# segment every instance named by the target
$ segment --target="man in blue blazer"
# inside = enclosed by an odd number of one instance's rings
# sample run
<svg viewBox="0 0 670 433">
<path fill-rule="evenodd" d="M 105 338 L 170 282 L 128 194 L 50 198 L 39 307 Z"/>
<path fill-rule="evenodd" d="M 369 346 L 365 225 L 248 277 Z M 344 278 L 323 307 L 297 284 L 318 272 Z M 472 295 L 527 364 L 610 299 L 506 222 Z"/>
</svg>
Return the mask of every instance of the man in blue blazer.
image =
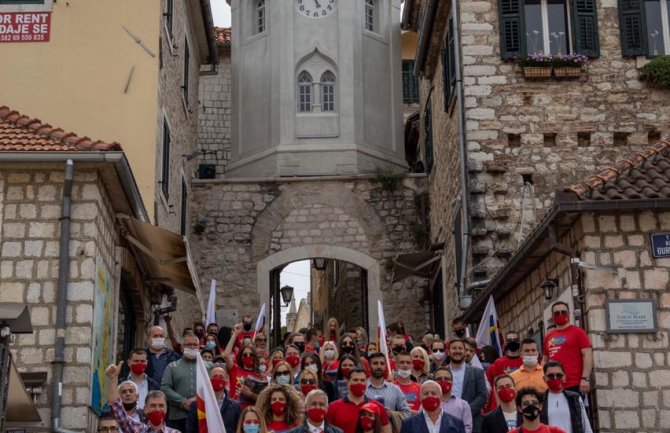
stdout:
<svg viewBox="0 0 670 433">
<path fill-rule="evenodd" d="M 444 412 L 441 407 L 441 401 L 442 391 L 440 386 L 436 381 L 428 380 L 421 385 L 421 397 L 422 409 L 415 415 L 408 418 L 403 421 L 400 433 L 465 433 L 465 428 L 462 421 Z"/>
<path fill-rule="evenodd" d="M 469 365 L 465 362 L 465 345 L 463 340 L 457 339 L 451 339 L 448 344 L 450 363 L 449 367 L 452 372 L 453 378 L 452 394 L 466 401 L 470 406 L 472 415 L 473 425 L 472 433 L 481 433 L 482 418 L 481 411 L 488 398 L 485 375 L 483 370 Z"/>
</svg>

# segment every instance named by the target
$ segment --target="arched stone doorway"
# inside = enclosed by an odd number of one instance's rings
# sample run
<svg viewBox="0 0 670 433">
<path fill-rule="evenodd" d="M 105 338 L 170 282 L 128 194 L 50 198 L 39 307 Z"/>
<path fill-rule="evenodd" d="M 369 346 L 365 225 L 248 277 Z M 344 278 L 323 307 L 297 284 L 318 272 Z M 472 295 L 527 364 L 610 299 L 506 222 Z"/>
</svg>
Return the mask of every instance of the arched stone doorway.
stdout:
<svg viewBox="0 0 670 433">
<path fill-rule="evenodd" d="M 372 257 L 362 252 L 341 246 L 314 244 L 291 248 L 273 254 L 258 262 L 257 267 L 257 289 L 261 302 L 267 302 L 269 306 L 271 281 L 270 275 L 273 270 L 292 262 L 314 258 L 324 258 L 344 261 L 359 266 L 367 272 L 367 318 L 369 335 L 374 335 L 378 321 L 377 306 L 377 301 L 382 299 L 381 283 L 379 262 Z"/>
</svg>

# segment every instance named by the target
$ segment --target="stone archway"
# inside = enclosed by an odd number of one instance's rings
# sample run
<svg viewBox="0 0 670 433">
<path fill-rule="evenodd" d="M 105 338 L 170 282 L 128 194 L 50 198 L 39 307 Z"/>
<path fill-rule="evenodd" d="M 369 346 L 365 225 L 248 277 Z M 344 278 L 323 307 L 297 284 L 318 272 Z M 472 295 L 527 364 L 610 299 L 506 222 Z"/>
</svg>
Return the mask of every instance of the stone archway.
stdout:
<svg viewBox="0 0 670 433">
<path fill-rule="evenodd" d="M 257 289 L 261 302 L 268 302 L 270 298 L 270 272 L 274 269 L 288 263 L 317 257 L 345 261 L 359 266 L 367 271 L 368 304 L 367 306 L 369 327 L 368 331 L 369 335 L 375 335 L 378 321 L 377 306 L 377 300 L 382 300 L 380 269 L 379 262 L 369 255 L 346 247 L 330 245 L 311 244 L 280 251 L 265 258 L 257 263 Z"/>
</svg>

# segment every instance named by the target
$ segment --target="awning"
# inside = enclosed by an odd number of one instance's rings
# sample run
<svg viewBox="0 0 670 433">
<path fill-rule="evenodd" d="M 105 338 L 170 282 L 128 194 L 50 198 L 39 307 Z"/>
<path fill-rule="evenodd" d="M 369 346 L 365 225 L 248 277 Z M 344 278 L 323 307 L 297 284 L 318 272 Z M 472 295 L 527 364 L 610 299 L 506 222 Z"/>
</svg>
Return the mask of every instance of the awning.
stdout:
<svg viewBox="0 0 670 433">
<path fill-rule="evenodd" d="M 149 283 L 160 284 L 194 294 L 201 300 L 202 292 L 188 242 L 185 237 L 126 215 L 117 215 L 124 228 L 123 236 L 130 244 L 134 255 L 142 264 L 141 268 L 146 274 L 145 281 Z"/>
<path fill-rule="evenodd" d="M 41 418 L 32 399 L 26 390 L 26 388 L 10 356 L 9 379 L 9 389 L 7 398 L 6 415 L 6 421 L 5 428 L 12 427 L 28 427 L 37 422 L 37 426 L 41 426 Z"/>
<path fill-rule="evenodd" d="M 400 281 L 411 276 L 416 276 L 426 278 L 431 278 L 439 265 L 441 257 L 441 252 L 437 251 L 426 251 L 399 255 L 394 258 L 394 266 L 393 283 Z"/>
</svg>

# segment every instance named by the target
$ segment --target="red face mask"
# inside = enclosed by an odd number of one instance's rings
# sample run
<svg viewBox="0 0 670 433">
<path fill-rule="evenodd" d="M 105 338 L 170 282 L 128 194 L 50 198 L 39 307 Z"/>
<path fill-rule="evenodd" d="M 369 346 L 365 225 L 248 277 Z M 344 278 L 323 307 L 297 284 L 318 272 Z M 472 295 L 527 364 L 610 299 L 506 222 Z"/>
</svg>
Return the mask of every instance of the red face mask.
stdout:
<svg viewBox="0 0 670 433">
<path fill-rule="evenodd" d="M 317 388 L 316 385 L 308 384 L 304 385 L 301 385 L 301 391 L 305 397 L 308 393 Z"/>
<path fill-rule="evenodd" d="M 426 411 L 431 412 L 432 412 L 439 408 L 441 402 L 439 397 L 433 396 L 428 396 L 426 397 L 425 397 L 421 400 L 422 406 Z"/>
<path fill-rule="evenodd" d="M 514 400 L 516 393 L 514 388 L 504 388 L 499 390 L 498 390 L 497 394 L 501 401 L 505 403 L 508 403 Z"/>
<path fill-rule="evenodd" d="M 355 384 L 351 384 L 349 389 L 354 396 L 359 397 L 363 396 L 365 394 L 366 384 L 364 383 L 357 383 Z"/>
<path fill-rule="evenodd" d="M 564 383 L 562 379 L 554 378 L 556 379 L 551 379 L 546 382 L 549 389 L 553 392 L 560 392 L 563 388 Z"/>
<path fill-rule="evenodd" d="M 422 370 L 425 364 L 423 359 L 414 359 L 412 362 L 413 368 L 418 371 Z"/>
<path fill-rule="evenodd" d="M 272 362 L 274 368 L 278 363 L 282 361 L 282 359 L 278 357 L 274 358 L 273 357 Z"/>
<path fill-rule="evenodd" d="M 146 364 L 137 363 L 131 365 L 130 368 L 133 374 L 138 375 L 143 374 L 146 368 Z"/>
<path fill-rule="evenodd" d="M 215 377 L 210 378 L 213 390 L 216 392 L 218 392 L 224 389 L 226 384 L 224 378 L 219 376 L 215 376 Z"/>
<path fill-rule="evenodd" d="M 150 412 L 146 413 L 146 415 L 151 425 L 156 426 L 160 426 L 163 422 L 165 418 L 166 414 L 165 412 L 159 410 L 155 410 Z"/>
<path fill-rule="evenodd" d="M 349 367 L 342 367 L 341 372 L 342 370 L 343 377 L 347 379 L 349 378 L 351 368 Z"/>
<path fill-rule="evenodd" d="M 300 364 L 300 357 L 296 355 L 288 355 L 285 360 L 290 364 L 292 368 L 294 368 Z"/>
<path fill-rule="evenodd" d="M 285 413 L 287 407 L 286 403 L 278 401 L 276 401 L 270 404 L 273 415 L 278 416 L 279 416 Z"/>
<path fill-rule="evenodd" d="M 369 431 L 374 429 L 375 425 L 375 419 L 369 417 L 363 416 L 361 417 L 360 418 L 360 424 L 364 431 Z"/>
<path fill-rule="evenodd" d="M 561 315 L 559 316 L 554 316 L 553 319 L 556 325 L 561 326 L 562 326 L 568 323 L 569 319 L 569 315 Z"/>
<path fill-rule="evenodd" d="M 254 358 L 252 357 L 243 357 L 242 360 L 243 365 L 245 369 L 251 369 L 253 366 L 254 362 Z"/>
<path fill-rule="evenodd" d="M 440 386 L 443 394 L 447 394 L 450 392 L 451 392 L 453 384 L 451 381 L 438 381 L 438 383 Z"/>
<path fill-rule="evenodd" d="M 319 424 L 323 422 L 327 413 L 325 409 L 319 408 L 311 408 L 306 411 L 307 416 L 309 420 L 316 424 Z"/>
</svg>

